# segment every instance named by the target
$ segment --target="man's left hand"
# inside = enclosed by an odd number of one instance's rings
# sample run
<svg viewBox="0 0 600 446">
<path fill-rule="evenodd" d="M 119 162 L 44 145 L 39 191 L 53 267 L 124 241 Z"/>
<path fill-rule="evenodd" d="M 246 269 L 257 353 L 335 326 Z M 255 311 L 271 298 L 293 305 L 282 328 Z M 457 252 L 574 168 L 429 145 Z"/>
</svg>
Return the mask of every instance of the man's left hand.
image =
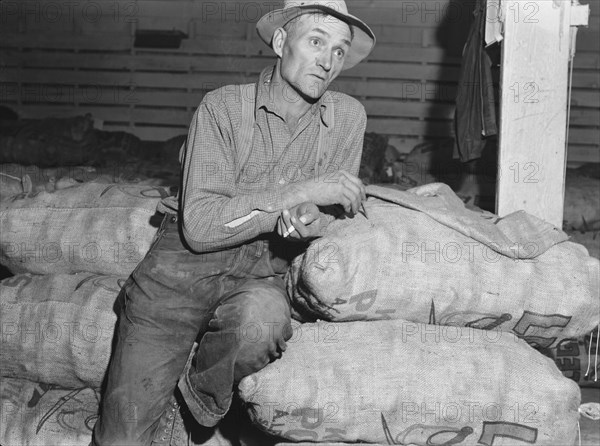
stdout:
<svg viewBox="0 0 600 446">
<path fill-rule="evenodd" d="M 314 203 L 306 202 L 298 205 L 288 210 L 284 210 L 279 218 L 277 225 L 277 233 L 282 237 L 288 239 L 302 241 L 307 241 L 321 235 L 322 216 L 318 207 Z"/>
</svg>

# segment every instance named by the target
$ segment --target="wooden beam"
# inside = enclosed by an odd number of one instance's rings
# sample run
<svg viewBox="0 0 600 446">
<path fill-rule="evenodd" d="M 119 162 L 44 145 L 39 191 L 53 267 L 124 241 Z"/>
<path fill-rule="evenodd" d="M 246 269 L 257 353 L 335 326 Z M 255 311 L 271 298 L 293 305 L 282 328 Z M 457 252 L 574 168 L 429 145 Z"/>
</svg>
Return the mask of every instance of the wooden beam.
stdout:
<svg viewBox="0 0 600 446">
<path fill-rule="evenodd" d="M 570 50 L 570 24 L 571 0 L 543 0 L 531 1 L 503 0 L 504 36 L 502 56 L 499 170 L 496 210 L 501 217 L 518 210 L 523 210 L 562 228 L 566 160 L 566 147 L 568 66 Z"/>
</svg>

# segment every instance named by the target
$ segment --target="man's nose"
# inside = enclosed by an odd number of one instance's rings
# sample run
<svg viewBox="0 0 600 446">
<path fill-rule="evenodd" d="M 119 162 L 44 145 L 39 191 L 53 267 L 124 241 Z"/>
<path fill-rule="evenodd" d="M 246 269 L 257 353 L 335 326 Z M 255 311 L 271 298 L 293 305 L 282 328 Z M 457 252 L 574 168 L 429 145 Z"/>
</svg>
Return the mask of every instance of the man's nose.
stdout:
<svg viewBox="0 0 600 446">
<path fill-rule="evenodd" d="M 332 56 L 333 58 L 332 52 L 325 50 L 327 51 L 322 51 L 317 58 L 317 64 L 322 67 L 325 71 L 329 72 L 331 70 L 332 64 Z"/>
</svg>

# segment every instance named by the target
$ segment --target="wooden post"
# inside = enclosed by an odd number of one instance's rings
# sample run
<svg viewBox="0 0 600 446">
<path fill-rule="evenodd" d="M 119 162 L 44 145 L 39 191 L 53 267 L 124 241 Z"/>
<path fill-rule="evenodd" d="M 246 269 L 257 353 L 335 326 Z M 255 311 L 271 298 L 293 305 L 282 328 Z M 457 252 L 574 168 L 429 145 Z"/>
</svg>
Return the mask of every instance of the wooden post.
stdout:
<svg viewBox="0 0 600 446">
<path fill-rule="evenodd" d="M 496 210 L 500 217 L 519 210 L 523 210 L 562 228 L 566 162 L 566 151 L 568 68 L 571 43 L 570 32 L 572 4 L 570 0 L 501 0 L 501 9 L 504 28 L 504 38 L 502 46 L 501 99 L 498 179 L 496 203 Z"/>
</svg>

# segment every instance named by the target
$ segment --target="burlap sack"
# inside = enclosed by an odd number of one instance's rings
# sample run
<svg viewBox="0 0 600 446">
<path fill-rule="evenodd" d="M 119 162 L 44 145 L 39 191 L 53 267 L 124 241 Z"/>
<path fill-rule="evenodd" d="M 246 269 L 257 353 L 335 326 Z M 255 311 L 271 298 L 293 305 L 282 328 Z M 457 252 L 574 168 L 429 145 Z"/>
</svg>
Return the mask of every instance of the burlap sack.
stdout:
<svg viewBox="0 0 600 446">
<path fill-rule="evenodd" d="M 6 172 L 0 170 L 0 201 L 5 200 L 19 194 L 22 194 L 24 189 L 23 186 L 23 181 L 21 177 L 14 176 Z"/>
<path fill-rule="evenodd" d="M 566 338 L 577 337 L 589 332 L 599 323 L 600 302 L 599 297 L 600 267 L 598 259 L 590 257 L 583 246 L 568 242 L 560 242 L 534 258 L 511 258 L 500 253 L 497 247 L 484 244 L 434 219 L 422 212 L 370 197 L 366 204 L 368 219 L 358 213 L 354 218 L 334 221 L 328 228 L 325 236 L 312 243 L 305 253 L 294 260 L 287 277 L 288 291 L 299 314 L 307 320 L 319 318 L 332 321 L 402 319 L 418 322 L 510 331 L 524 338 L 531 344 L 547 348 Z M 539 248 L 537 243 L 515 245 L 515 253 L 523 256 L 534 255 Z"/>
<path fill-rule="evenodd" d="M 363 322 L 302 324 L 294 333 L 283 356 L 260 371 L 243 379 L 239 386 L 240 395 L 255 423 L 264 430 L 292 441 L 329 442 L 363 442 L 429 446 L 434 444 L 487 445 L 572 445 L 577 437 L 580 395 L 578 386 L 562 375 L 551 360 L 531 348 L 523 341 L 508 333 L 410 323 L 402 321 L 371 321 Z"/>
<path fill-rule="evenodd" d="M 22 184 L 22 188 L 21 193 L 30 196 L 43 191 L 50 192 L 80 185 L 82 183 L 94 181 L 99 175 L 94 167 L 88 166 L 67 166 L 47 168 L 41 168 L 34 165 L 4 164 L 0 164 L 0 175 L 7 175 L 20 180 Z"/>
<path fill-rule="evenodd" d="M 62 389 L 46 384 L 7 378 L 0 380 L 0 414 L 2 421 L 0 425 L 0 443 L 4 446 L 86 446 L 90 444 L 93 428 L 97 420 L 100 395 L 98 391 L 86 387 L 69 390 Z M 181 413 L 176 413 L 173 432 L 169 445 L 174 446 L 232 446 L 232 442 L 226 438 L 218 428 L 198 442 L 188 434 L 182 420 Z M 123 411 L 123 417 L 135 415 L 125 409 Z"/>
<path fill-rule="evenodd" d="M 74 274 L 36 275 L 22 274 L 0 281 L 0 299 L 2 334 L 0 349 L 0 372 L 2 376 L 27 379 L 61 386 L 67 388 L 79 388 L 83 386 L 98 388 L 101 384 L 108 366 L 116 318 L 113 308 L 116 298 L 125 279 L 114 276 L 103 276 L 87 273 Z"/>
<path fill-rule="evenodd" d="M 91 182 L 105 184 L 117 183 L 121 185 L 138 186 L 162 186 L 166 188 L 178 185 L 179 168 L 171 165 L 166 166 L 158 160 L 135 160 L 98 167 L 90 166 L 63 166 L 47 168 L 40 168 L 34 165 L 0 164 L 0 181 L 2 186 L 0 197 L 8 196 L 12 192 L 11 196 L 21 193 L 28 197 L 44 191 L 53 192 Z M 15 194 L 14 190 L 19 190 Z"/>
<path fill-rule="evenodd" d="M 85 271 L 101 274 L 114 274 L 124 276 L 130 274 L 146 253 L 157 230 L 157 222 L 151 220 L 161 196 L 165 196 L 165 190 L 156 187 L 113 184 L 99 184 L 90 183 L 50 193 L 42 192 L 34 196 L 0 203 L 0 263 L 5 266 L 13 273 L 31 272 L 37 274 L 70 273 Z"/>
</svg>

